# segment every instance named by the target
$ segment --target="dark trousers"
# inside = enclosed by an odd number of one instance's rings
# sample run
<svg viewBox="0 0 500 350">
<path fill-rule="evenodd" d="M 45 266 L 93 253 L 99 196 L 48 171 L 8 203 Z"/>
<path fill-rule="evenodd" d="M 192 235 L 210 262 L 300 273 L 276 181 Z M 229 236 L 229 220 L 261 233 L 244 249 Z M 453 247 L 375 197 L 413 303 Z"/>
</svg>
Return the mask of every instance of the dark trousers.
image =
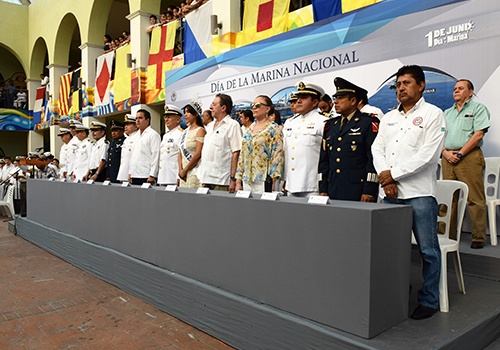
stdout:
<svg viewBox="0 0 500 350">
<path fill-rule="evenodd" d="M 141 184 L 146 183 L 148 178 L 132 178 L 132 180 L 131 184 L 136 185 L 143 185 Z"/>
</svg>

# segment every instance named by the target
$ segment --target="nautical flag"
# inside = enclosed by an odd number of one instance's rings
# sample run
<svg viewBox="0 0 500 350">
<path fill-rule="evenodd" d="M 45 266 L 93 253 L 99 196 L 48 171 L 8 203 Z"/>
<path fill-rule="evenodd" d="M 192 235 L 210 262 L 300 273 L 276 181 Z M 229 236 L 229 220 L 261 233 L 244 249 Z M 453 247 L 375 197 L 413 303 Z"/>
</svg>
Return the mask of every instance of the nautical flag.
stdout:
<svg viewBox="0 0 500 350">
<path fill-rule="evenodd" d="M 315 22 L 341 14 L 342 12 L 343 0 L 312 0 L 314 19 Z"/>
<path fill-rule="evenodd" d="M 187 64 L 212 56 L 212 38 L 210 21 L 206 20 L 212 15 L 212 2 L 210 1 L 200 7 L 195 11 L 193 11 L 185 16 L 184 45 L 184 62 Z"/>
<path fill-rule="evenodd" d="M 39 87 L 41 88 L 37 88 L 36 97 L 33 110 L 33 121 L 36 125 L 37 124 L 41 122 L 42 109 L 45 96 L 46 87 Z"/>
<path fill-rule="evenodd" d="M 111 51 L 98 57 L 97 62 L 96 78 L 95 87 L 95 106 L 105 105 L 109 103 L 109 89 L 112 71 L 113 62 L 115 55 L 115 51 Z"/>
<path fill-rule="evenodd" d="M 171 69 L 173 56 L 176 32 L 179 26 L 179 20 L 177 20 L 161 27 L 153 29 L 152 33 L 148 65 L 147 84 L 147 89 L 162 89 L 164 86 L 164 72 Z"/>
<path fill-rule="evenodd" d="M 60 81 L 59 107 L 59 115 L 62 116 L 68 116 L 69 114 L 69 100 L 71 87 L 71 83 L 72 73 L 68 73 L 61 76 Z"/>
<path fill-rule="evenodd" d="M 121 102 L 126 100 L 131 97 L 131 68 L 127 68 L 127 54 L 131 52 L 131 44 L 126 45 L 116 50 L 115 67 L 116 67 L 115 72 L 114 97 L 114 102 Z"/>
<path fill-rule="evenodd" d="M 287 31 L 288 23 L 289 1 L 271 0 L 246 0 L 244 7 L 243 30 L 243 46 Z"/>
<path fill-rule="evenodd" d="M 362 7 L 368 6 L 376 3 L 378 1 L 376 0 L 343 0 L 342 3 L 342 13 L 344 13 L 352 11 Z"/>
<path fill-rule="evenodd" d="M 40 122 L 42 124 L 50 121 L 50 101 L 45 99 L 44 100 L 44 104 Z M 49 91 L 50 91 L 50 83 L 46 85 L 46 90 Z"/>
</svg>

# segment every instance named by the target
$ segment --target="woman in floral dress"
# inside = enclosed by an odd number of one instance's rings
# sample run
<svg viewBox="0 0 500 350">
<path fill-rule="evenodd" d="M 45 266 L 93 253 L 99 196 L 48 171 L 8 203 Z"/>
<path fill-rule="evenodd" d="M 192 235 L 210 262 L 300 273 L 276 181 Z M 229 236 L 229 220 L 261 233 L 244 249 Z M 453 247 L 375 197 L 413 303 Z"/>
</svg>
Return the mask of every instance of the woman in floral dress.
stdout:
<svg viewBox="0 0 500 350">
<path fill-rule="evenodd" d="M 239 159 L 236 176 L 237 180 L 236 191 L 243 189 L 259 194 L 265 192 L 265 182 L 268 175 L 272 178 L 272 191 L 277 190 L 277 182 L 281 176 L 283 165 L 283 135 L 279 126 L 268 119 L 268 115 L 272 113 L 274 109 L 272 102 L 268 96 L 262 95 L 256 97 L 253 104 L 251 105 L 255 121 L 247 130 L 243 137 L 242 146 Z"/>
</svg>

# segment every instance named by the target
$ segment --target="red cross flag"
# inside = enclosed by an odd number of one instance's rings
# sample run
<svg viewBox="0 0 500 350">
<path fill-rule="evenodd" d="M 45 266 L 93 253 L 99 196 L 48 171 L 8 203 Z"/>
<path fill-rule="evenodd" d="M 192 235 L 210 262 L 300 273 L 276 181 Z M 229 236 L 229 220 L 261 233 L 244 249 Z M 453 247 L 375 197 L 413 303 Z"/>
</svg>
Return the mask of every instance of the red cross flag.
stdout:
<svg viewBox="0 0 500 350">
<path fill-rule="evenodd" d="M 271 0 L 245 0 L 243 24 L 243 44 L 246 45 L 256 41 L 262 40 L 267 38 L 287 31 L 288 23 L 289 1 Z"/>
<path fill-rule="evenodd" d="M 175 42 L 176 32 L 179 26 L 179 21 L 177 20 L 168 24 L 158 28 L 155 28 L 152 32 L 148 65 L 147 80 L 147 90 L 156 89 L 160 89 L 164 88 L 165 79 L 164 76 L 165 71 L 172 69 L 172 62 Z"/>
</svg>

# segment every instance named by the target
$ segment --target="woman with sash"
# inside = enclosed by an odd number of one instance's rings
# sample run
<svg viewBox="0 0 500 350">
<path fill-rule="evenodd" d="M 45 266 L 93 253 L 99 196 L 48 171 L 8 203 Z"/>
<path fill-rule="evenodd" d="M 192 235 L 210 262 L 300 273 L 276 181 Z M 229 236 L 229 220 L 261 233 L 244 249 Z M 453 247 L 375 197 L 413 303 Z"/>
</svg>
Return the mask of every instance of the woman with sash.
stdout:
<svg viewBox="0 0 500 350">
<path fill-rule="evenodd" d="M 180 138 L 179 145 L 179 169 L 180 187 L 193 188 L 201 187 L 201 184 L 197 175 L 201 161 L 200 160 L 204 141 L 204 137 L 206 133 L 200 114 L 202 113 L 201 103 L 197 101 L 192 101 L 183 108 L 185 117 L 188 127 L 183 133 Z"/>
</svg>

